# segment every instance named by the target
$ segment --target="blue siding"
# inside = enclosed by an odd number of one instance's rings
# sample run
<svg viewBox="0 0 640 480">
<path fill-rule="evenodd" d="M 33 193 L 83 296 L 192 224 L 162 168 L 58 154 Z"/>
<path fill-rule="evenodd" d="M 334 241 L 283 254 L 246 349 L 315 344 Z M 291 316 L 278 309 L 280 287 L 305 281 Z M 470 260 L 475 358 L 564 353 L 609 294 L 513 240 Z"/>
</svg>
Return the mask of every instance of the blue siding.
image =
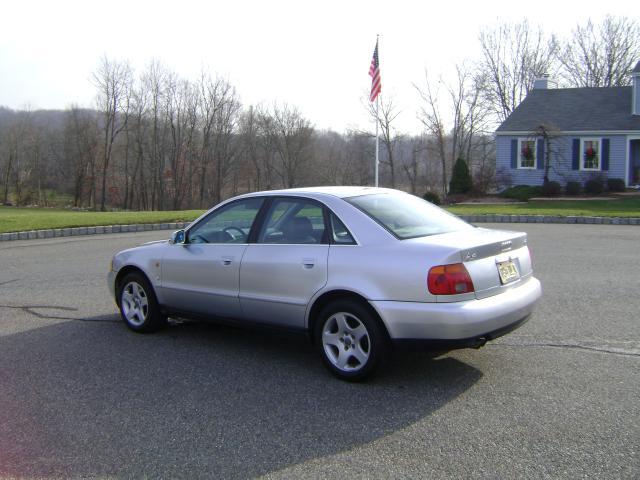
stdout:
<svg viewBox="0 0 640 480">
<path fill-rule="evenodd" d="M 608 135 L 604 134 L 590 137 L 603 138 L 609 138 L 609 170 L 601 172 L 572 170 L 572 148 L 573 140 L 577 136 L 561 136 L 551 141 L 551 168 L 549 174 L 550 180 L 560 182 L 563 186 L 569 181 L 577 181 L 583 183 L 594 175 L 599 174 L 607 178 L 618 178 L 625 179 L 625 171 L 626 151 L 628 143 L 626 135 Z M 512 185 L 524 184 L 533 185 L 542 185 L 544 177 L 544 169 L 527 170 L 511 168 L 511 140 L 519 138 L 515 136 L 496 136 L 496 172 L 499 177 L 510 176 Z"/>
</svg>

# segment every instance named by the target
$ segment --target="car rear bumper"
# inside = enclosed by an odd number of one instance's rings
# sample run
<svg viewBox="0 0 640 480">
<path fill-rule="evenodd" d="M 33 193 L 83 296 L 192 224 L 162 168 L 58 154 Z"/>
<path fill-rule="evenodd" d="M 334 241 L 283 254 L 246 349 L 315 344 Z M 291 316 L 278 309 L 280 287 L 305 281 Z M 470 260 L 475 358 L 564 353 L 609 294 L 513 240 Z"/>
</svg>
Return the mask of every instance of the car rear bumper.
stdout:
<svg viewBox="0 0 640 480">
<path fill-rule="evenodd" d="M 432 341 L 443 346 L 480 346 L 486 341 L 505 334 L 521 325 L 528 318 L 541 294 L 541 286 L 539 281 L 532 277 L 520 286 L 498 295 L 478 300 L 449 303 L 430 303 L 383 301 L 371 301 L 372 306 L 376 309 L 387 328 L 391 339 L 395 342 L 422 340 Z"/>
</svg>

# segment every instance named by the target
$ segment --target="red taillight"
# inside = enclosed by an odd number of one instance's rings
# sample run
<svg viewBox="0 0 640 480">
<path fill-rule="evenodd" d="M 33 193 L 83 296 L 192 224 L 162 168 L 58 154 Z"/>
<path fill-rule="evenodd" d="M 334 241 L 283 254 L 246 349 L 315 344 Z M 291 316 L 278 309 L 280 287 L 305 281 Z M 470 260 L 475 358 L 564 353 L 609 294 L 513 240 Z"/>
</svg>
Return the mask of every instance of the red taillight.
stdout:
<svg viewBox="0 0 640 480">
<path fill-rule="evenodd" d="M 430 269 L 428 275 L 428 288 L 430 293 L 434 295 L 452 295 L 473 292 L 474 288 L 472 280 L 465 266 L 461 263 L 447 265 L 437 266 Z"/>
</svg>

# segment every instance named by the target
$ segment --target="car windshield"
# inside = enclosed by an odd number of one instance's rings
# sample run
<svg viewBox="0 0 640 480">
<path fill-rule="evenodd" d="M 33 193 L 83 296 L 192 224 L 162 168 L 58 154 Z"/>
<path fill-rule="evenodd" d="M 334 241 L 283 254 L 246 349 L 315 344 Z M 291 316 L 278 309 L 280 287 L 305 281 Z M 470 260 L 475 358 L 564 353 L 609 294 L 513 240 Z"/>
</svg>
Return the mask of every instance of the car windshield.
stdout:
<svg viewBox="0 0 640 480">
<path fill-rule="evenodd" d="M 345 200 L 355 206 L 368 215 L 400 239 L 406 239 L 439 234 L 475 228 L 464 221 L 426 201 L 412 195 L 399 195 L 383 193 L 346 198 Z"/>
</svg>

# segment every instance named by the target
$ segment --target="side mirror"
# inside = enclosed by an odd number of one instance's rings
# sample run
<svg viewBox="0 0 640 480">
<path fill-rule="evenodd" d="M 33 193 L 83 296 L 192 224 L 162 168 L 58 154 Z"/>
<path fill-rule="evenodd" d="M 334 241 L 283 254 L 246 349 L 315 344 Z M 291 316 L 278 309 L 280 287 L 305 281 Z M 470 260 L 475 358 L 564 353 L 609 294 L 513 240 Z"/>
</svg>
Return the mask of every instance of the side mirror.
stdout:
<svg viewBox="0 0 640 480">
<path fill-rule="evenodd" d="M 176 231 L 171 234 L 170 241 L 171 244 L 184 244 L 186 238 L 185 231 L 186 230 L 183 229 Z"/>
</svg>

